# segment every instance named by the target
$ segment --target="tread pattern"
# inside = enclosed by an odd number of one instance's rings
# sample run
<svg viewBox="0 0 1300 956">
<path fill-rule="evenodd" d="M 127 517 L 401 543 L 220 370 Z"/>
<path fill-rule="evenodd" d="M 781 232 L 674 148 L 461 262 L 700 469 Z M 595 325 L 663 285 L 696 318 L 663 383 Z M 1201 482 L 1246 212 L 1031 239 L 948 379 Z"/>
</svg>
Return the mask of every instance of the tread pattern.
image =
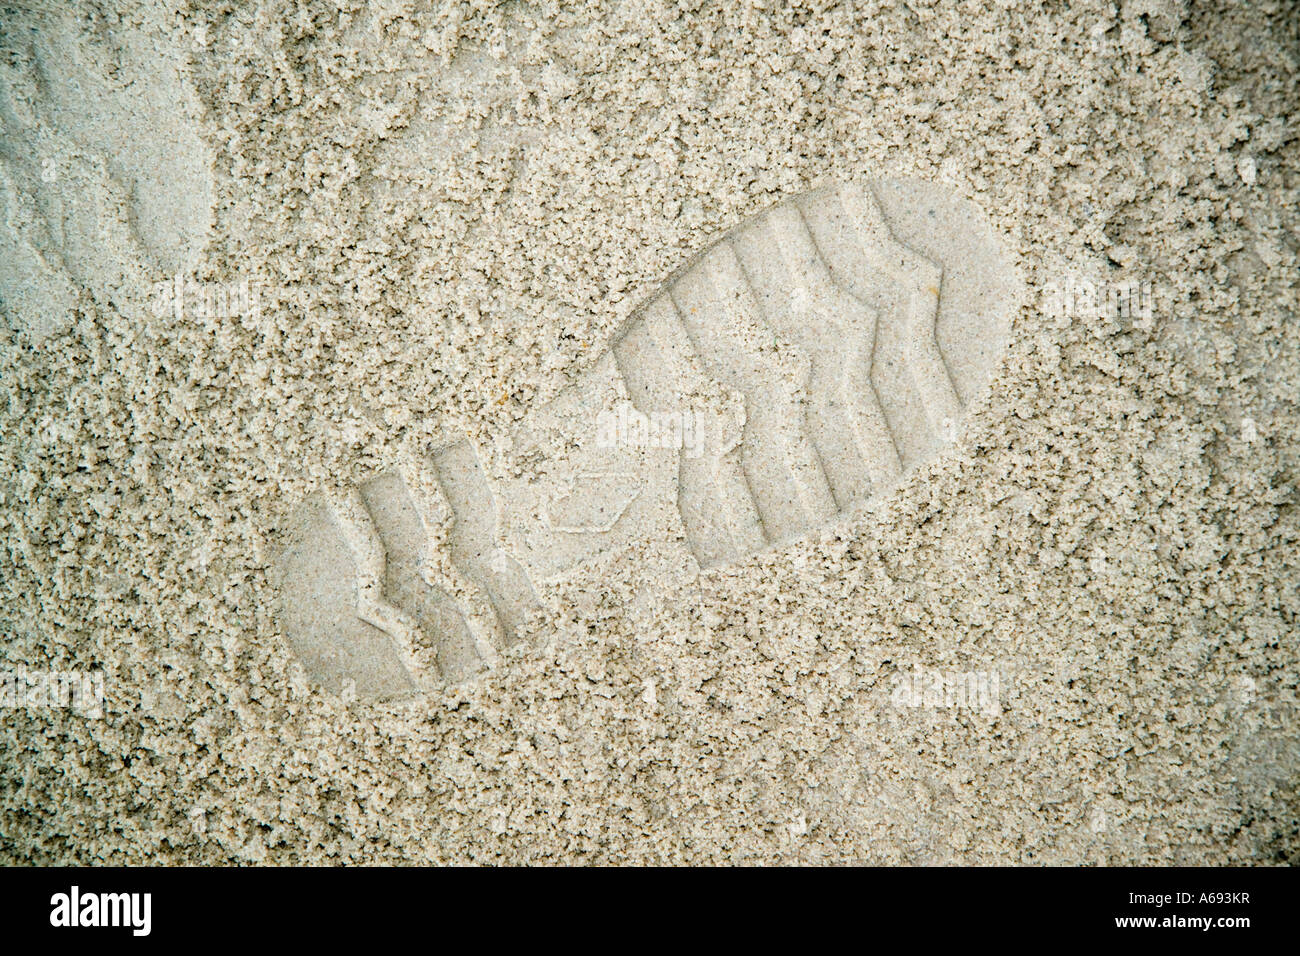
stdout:
<svg viewBox="0 0 1300 956">
<path fill-rule="evenodd" d="M 286 633 L 313 677 L 339 692 L 352 680 L 359 696 L 375 698 L 430 691 L 442 682 L 458 682 L 497 664 L 500 650 L 510 646 L 540 607 L 527 574 L 496 542 L 496 506 L 475 451 L 467 441 L 440 450 L 432 461 L 412 461 L 398 472 L 381 475 L 360 487 L 329 492 L 308 503 L 300 512 L 280 557 Z M 322 602 L 322 593 L 351 595 L 352 600 Z M 342 618 L 344 627 L 324 626 Z"/>
<path fill-rule="evenodd" d="M 704 567 L 721 562 L 728 553 L 755 551 L 767 545 L 767 537 L 739 454 L 745 419 L 744 395 L 721 387 L 704 373 L 674 301 L 663 295 L 648 305 L 642 322 L 635 324 L 614 347 L 619 369 L 636 406 L 644 413 L 672 406 L 684 392 L 691 408 L 713 408 L 706 430 L 715 440 L 706 446 L 701 460 L 682 455 L 679 465 L 678 508 L 694 553 Z"/>
<path fill-rule="evenodd" d="M 648 303 L 615 341 L 607 360 L 557 399 L 517 465 L 515 476 L 487 478 L 475 448 L 462 441 L 395 475 L 381 476 L 355 492 L 332 494 L 326 508 L 350 558 L 335 587 L 351 588 L 351 618 L 387 637 L 388 678 L 374 680 L 383 696 L 464 678 L 494 664 L 498 652 L 545 615 L 533 582 L 638 542 L 679 538 L 702 569 L 722 565 L 805 533 L 887 491 L 907 472 L 954 440 L 964 409 L 988 377 L 1007 334 L 1017 284 L 989 229 L 931 186 L 883 183 L 831 185 L 775 206 L 713 245 Z M 586 430 L 616 394 L 648 420 L 658 412 L 697 414 L 702 438 L 697 450 L 594 447 Z M 286 629 L 323 680 L 321 641 L 342 639 L 298 608 Z M 651 454 L 674 455 L 671 490 L 648 481 Z M 304 570 L 288 568 L 286 589 L 317 601 L 322 588 L 294 583 Z M 419 603 L 436 593 L 450 628 Z M 526 527 L 527 543 L 511 534 Z"/>
</svg>

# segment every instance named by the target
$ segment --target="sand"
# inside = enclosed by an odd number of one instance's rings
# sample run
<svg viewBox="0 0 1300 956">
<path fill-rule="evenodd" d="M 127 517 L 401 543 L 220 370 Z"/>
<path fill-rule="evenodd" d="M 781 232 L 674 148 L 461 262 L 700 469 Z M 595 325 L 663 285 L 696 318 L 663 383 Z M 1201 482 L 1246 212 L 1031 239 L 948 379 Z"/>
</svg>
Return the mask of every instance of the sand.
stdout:
<svg viewBox="0 0 1300 956">
<path fill-rule="evenodd" d="M 102 675 L 103 711 L 28 705 L 0 709 L 0 859 L 21 863 L 1195 863 L 1291 863 L 1300 845 L 1297 304 L 1300 196 L 1295 120 L 1300 23 L 1287 3 L 992 5 L 605 4 L 579 8 L 480 3 L 107 5 L 0 6 L 0 665 L 12 672 Z M 585 463 L 599 412 L 634 397 L 636 372 L 617 365 L 647 315 L 730 244 L 765 277 L 764 250 L 745 255 L 746 230 L 796 206 L 817 236 L 818 189 L 902 183 L 895 205 L 875 193 L 894 240 L 945 268 L 937 343 L 956 383 L 975 382 L 950 430 L 904 402 L 889 424 L 907 468 L 879 486 L 829 462 L 829 496 L 798 480 L 800 509 L 779 521 L 783 498 L 756 478 L 766 435 L 794 462 L 799 440 L 790 408 L 818 409 L 820 391 L 776 390 L 745 419 L 773 424 L 732 448 L 704 445 L 714 488 L 738 459 L 762 513 L 762 541 L 730 506 L 692 505 L 685 450 L 636 447 L 637 464 L 596 472 Z M 985 319 L 941 319 L 962 275 L 988 278 L 979 226 L 1010 278 Z M 783 369 L 840 355 L 802 319 L 762 348 Z M 728 408 L 722 369 L 685 312 L 712 410 Z M 828 254 L 829 271 L 860 304 L 890 285 L 854 282 Z M 934 193 L 937 225 L 902 225 Z M 871 379 L 889 413 L 888 371 L 881 362 Z"/>
</svg>

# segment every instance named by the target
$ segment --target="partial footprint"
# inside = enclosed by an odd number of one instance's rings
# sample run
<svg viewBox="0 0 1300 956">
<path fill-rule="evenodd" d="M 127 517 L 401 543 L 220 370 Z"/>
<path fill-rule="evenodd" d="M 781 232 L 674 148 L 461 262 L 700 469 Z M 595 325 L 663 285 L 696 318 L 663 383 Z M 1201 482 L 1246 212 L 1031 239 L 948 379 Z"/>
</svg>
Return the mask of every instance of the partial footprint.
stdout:
<svg viewBox="0 0 1300 956">
<path fill-rule="evenodd" d="M 119 309 L 142 309 L 154 282 L 166 274 L 189 271 L 206 243 L 213 202 L 210 155 L 198 136 L 197 101 L 184 80 L 185 50 L 171 27 L 117 14 L 93 4 L 43 6 L 7 14 L 0 38 L 0 207 L 6 225 L 0 232 L 0 312 L 12 327 L 23 328 L 36 343 L 69 324 L 80 289 Z"/>
<path fill-rule="evenodd" d="M 766 547 L 792 540 L 889 490 L 905 473 L 937 455 L 958 438 L 966 410 L 987 387 L 1024 291 L 999 241 L 978 211 L 937 185 L 886 181 L 823 187 L 761 213 L 701 255 L 637 314 L 605 358 L 547 407 L 537 409 L 513 438 L 514 460 L 491 482 L 469 442 L 454 444 L 399 476 L 382 475 L 360 489 L 306 503 L 280 560 L 287 635 L 310 675 L 335 689 L 353 681 L 359 697 L 398 696 L 475 675 L 532 620 L 546 619 L 536 588 L 632 547 L 671 552 L 697 570 L 740 560 Z"/>
<path fill-rule="evenodd" d="M 426 691 L 440 683 L 461 681 L 490 666 L 540 608 L 527 575 L 508 554 L 496 547 L 496 506 L 473 448 L 464 442 L 448 447 L 429 461 L 413 463 L 403 474 L 384 473 L 358 489 L 346 489 L 309 501 L 299 512 L 278 556 L 286 634 L 310 675 L 335 692 L 352 691 L 363 699 Z"/>
</svg>

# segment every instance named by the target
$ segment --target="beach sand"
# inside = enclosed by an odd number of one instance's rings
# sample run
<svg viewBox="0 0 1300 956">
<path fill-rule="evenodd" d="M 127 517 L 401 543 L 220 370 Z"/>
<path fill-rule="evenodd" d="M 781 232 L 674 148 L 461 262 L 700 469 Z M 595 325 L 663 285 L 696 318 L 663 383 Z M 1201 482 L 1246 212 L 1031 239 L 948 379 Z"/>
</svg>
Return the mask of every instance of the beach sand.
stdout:
<svg viewBox="0 0 1300 956">
<path fill-rule="evenodd" d="M 20 700 L 0 710 L 0 859 L 7 863 L 1272 864 L 1293 862 L 1300 847 L 1300 511 L 1300 238 L 1300 19 L 1291 3 L 952 4 L 602 3 L 259 2 L 170 6 L 80 2 L 0 6 L 0 664 L 7 673 L 100 675 L 103 713 Z M 600 377 L 629 327 L 718 241 L 831 183 L 925 183 L 941 209 L 974 209 L 1006 261 L 1005 339 L 968 359 L 982 383 L 950 441 L 916 453 L 904 475 L 804 531 L 712 561 L 668 522 L 588 552 L 530 543 L 545 464 L 575 452 L 517 437 Z M 421 618 L 468 622 L 463 649 L 438 654 L 443 681 L 403 683 L 416 667 L 333 658 L 364 592 L 365 520 L 324 572 L 344 609 L 307 621 L 294 553 L 325 554 L 328 535 L 302 537 L 315 503 L 366 488 L 393 584 L 398 563 L 381 483 L 445 448 L 476 451 L 439 471 L 445 491 L 477 468 L 496 499 L 486 526 L 532 594 L 509 639 L 477 644 L 492 666 L 452 665 L 503 605 Z M 932 235 L 959 250 L 970 226 L 954 212 Z M 983 259 L 956 252 L 946 267 L 984 275 Z M 913 206 L 880 200 L 896 234 Z M 351 622 L 361 641 L 402 630 Z M 472 561 L 451 531 L 452 565 Z"/>
</svg>

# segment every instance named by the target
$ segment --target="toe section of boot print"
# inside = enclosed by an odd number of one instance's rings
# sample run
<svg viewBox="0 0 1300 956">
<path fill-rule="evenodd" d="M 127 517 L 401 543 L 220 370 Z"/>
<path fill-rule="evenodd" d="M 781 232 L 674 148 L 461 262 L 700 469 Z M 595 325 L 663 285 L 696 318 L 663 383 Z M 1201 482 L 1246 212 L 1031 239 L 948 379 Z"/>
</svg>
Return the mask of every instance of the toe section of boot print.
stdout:
<svg viewBox="0 0 1300 956">
<path fill-rule="evenodd" d="M 398 696 L 481 674 L 532 620 L 546 617 L 535 585 L 634 546 L 680 549 L 682 561 L 699 570 L 735 562 L 765 548 L 793 540 L 889 491 L 907 472 L 943 453 L 960 435 L 967 410 L 988 387 L 1024 293 L 1006 251 L 977 208 L 933 184 L 889 181 L 828 184 L 762 212 L 695 258 L 637 313 L 603 358 L 548 406 L 538 408 L 511 439 L 515 458 L 508 476 L 489 480 L 478 454 L 467 441 L 444 448 L 419 467 L 307 502 L 281 559 L 286 633 L 310 674 L 331 688 L 355 687 L 358 696 Z"/>
<path fill-rule="evenodd" d="M 911 181 L 883 181 L 869 184 L 831 184 L 786 201 L 752 218 L 697 257 L 642 308 L 614 342 L 612 355 L 530 420 L 515 441 L 522 481 L 504 497 L 504 532 L 532 573 L 542 578 L 613 550 L 667 536 L 683 542 L 701 569 L 733 562 L 771 545 L 789 542 L 887 491 L 911 470 L 944 452 L 961 434 L 967 410 L 987 389 L 1024 293 L 1010 258 L 978 209 L 939 186 Z M 580 499 L 590 522 L 552 520 L 557 497 L 572 514 Z"/>
</svg>

